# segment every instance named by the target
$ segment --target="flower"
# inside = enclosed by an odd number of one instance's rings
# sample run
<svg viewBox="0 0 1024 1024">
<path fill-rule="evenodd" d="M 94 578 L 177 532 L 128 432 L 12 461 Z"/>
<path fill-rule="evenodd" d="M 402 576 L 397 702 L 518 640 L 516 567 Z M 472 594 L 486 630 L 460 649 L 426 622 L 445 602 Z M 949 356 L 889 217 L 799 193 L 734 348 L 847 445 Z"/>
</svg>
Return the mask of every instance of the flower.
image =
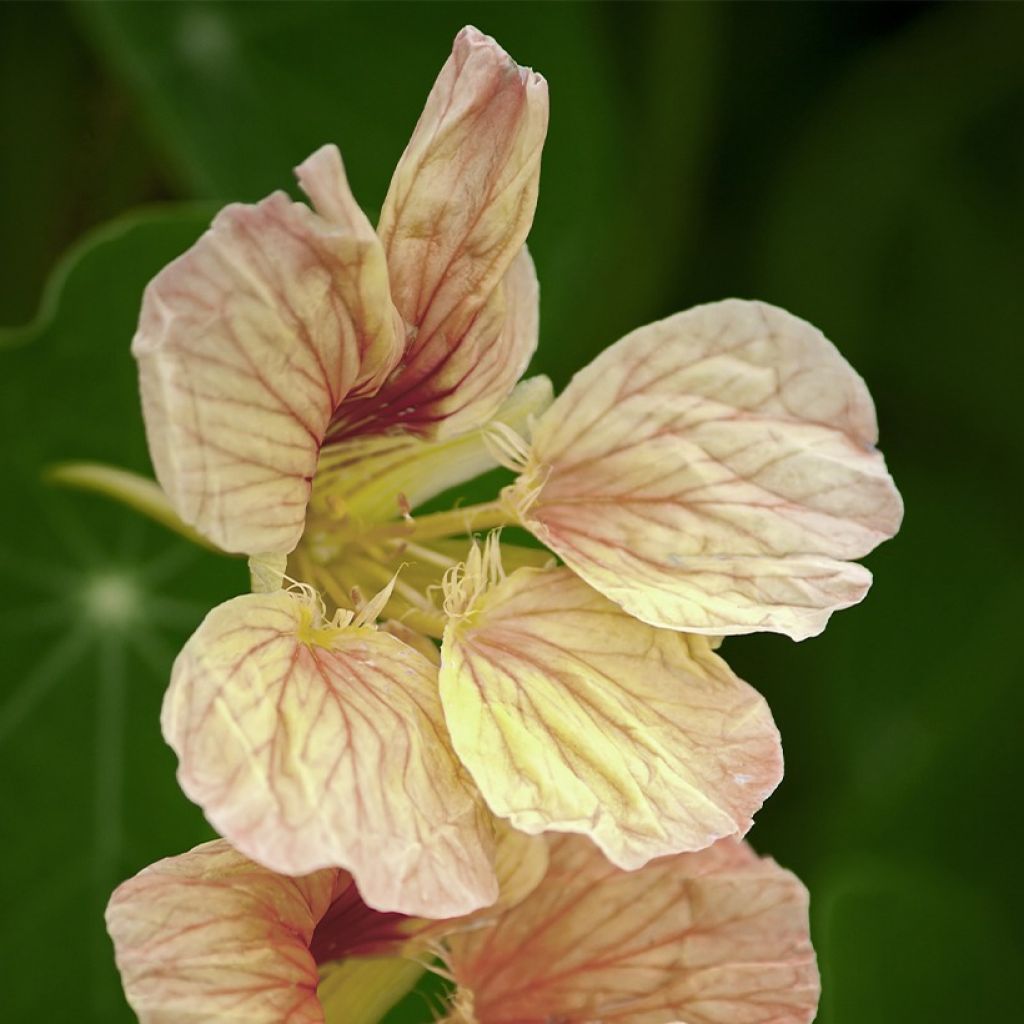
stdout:
<svg viewBox="0 0 1024 1024">
<path fill-rule="evenodd" d="M 345 867 L 370 907 L 422 916 L 457 917 L 496 899 L 494 814 L 527 833 L 572 832 L 589 835 L 615 865 L 627 869 L 743 833 L 782 775 L 780 740 L 765 702 L 714 653 L 722 635 L 774 629 L 799 639 L 821 631 L 831 612 L 863 597 L 871 576 L 852 561 L 897 530 L 903 508 L 878 451 L 872 402 L 863 382 L 818 330 L 778 308 L 737 299 L 705 305 L 639 329 L 608 348 L 553 401 L 544 378 L 517 383 L 537 342 L 537 282 L 523 242 L 532 220 L 547 113 L 546 86 L 473 28 L 461 31 L 394 176 L 376 234 L 348 191 L 339 153 L 325 146 L 297 169 L 316 212 L 281 195 L 221 212 L 208 233 L 148 286 L 135 342 L 149 443 L 160 482 L 179 516 L 224 549 L 251 555 L 256 590 L 213 609 L 176 660 L 161 720 L 186 793 L 241 853 L 284 875 Z M 426 500 L 502 462 L 518 477 L 491 502 L 413 516 Z M 471 533 L 505 525 L 524 527 L 564 562 L 532 547 L 469 542 Z"/>
<path fill-rule="evenodd" d="M 107 919 L 127 997 L 142 1023 L 244 1018 L 250 1024 L 376 1020 L 413 982 L 420 968 L 401 959 L 439 955 L 455 987 L 448 1010 L 450 1024 L 532 1024 L 606 1021 L 621 1024 L 664 1024 L 676 1020 L 699 1020 L 708 1024 L 796 1024 L 812 1020 L 818 998 L 818 978 L 808 932 L 806 890 L 794 876 L 731 838 L 702 851 L 658 860 L 633 873 L 614 868 L 586 838 L 562 835 L 547 842 L 548 865 L 499 907 L 467 919 L 431 923 L 372 911 L 360 902 L 347 873 L 329 869 L 301 879 L 278 877 L 217 841 L 153 865 L 122 885 L 109 902 Z"/>
<path fill-rule="evenodd" d="M 223 549 L 252 555 L 257 586 L 272 592 L 239 598 L 213 611 L 177 661 L 163 712 L 163 732 L 180 757 L 179 781 L 218 829 L 249 854 L 280 871 L 302 873 L 332 865 L 349 867 L 374 906 L 413 913 L 458 914 L 492 903 L 496 896 L 490 819 L 447 738 L 432 659 L 372 624 L 377 612 L 409 614 L 410 570 L 395 582 L 394 570 L 411 552 L 426 556 L 430 582 L 454 561 L 439 550 L 409 544 L 404 523 L 374 539 L 368 528 L 495 464 L 477 427 L 496 414 L 515 424 L 549 398 L 549 384 L 528 384 L 509 397 L 537 342 L 537 282 L 524 242 L 533 215 L 547 114 L 546 82 L 514 64 L 495 42 L 469 27 L 459 34 L 394 176 L 376 233 L 350 194 L 337 148 L 324 146 L 296 170 L 316 212 L 278 192 L 256 205 L 229 205 L 200 240 L 150 282 L 134 341 L 149 445 L 158 479 L 178 515 Z M 279 590 L 285 554 L 303 587 Z M 386 584 L 386 608 L 364 600 Z M 526 564 L 547 558 L 535 550 L 521 555 Z"/>
</svg>

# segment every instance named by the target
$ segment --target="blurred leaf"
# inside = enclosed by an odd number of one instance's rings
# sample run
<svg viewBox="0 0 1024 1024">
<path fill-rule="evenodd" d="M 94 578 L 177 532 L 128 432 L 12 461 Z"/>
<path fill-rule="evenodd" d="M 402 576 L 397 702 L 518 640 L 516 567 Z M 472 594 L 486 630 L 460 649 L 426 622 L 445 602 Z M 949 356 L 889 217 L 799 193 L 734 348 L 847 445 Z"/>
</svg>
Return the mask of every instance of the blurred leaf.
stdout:
<svg viewBox="0 0 1024 1024">
<path fill-rule="evenodd" d="M 863 59 L 836 89 L 820 98 L 814 119 L 777 174 L 775 192 L 766 206 L 761 234 L 759 283 L 764 297 L 799 310 L 830 333 L 861 370 L 909 402 L 886 411 L 885 428 L 896 431 L 926 424 L 929 430 L 991 428 L 1016 418 L 1016 381 L 990 371 L 1015 353 L 1024 306 L 1019 286 L 1022 263 L 1017 242 L 1024 227 L 1024 135 L 1018 130 L 1024 110 L 1024 79 L 1020 58 L 1024 10 L 1020 5 L 949 5 Z"/>
<path fill-rule="evenodd" d="M 870 1021 L 874 1024 L 905 1024 L 909 1021 L 1010 1021 L 1019 1013 L 1019 999 L 1009 981 L 1019 970 L 1020 949 L 1015 947 L 995 904 L 976 881 L 972 884 L 936 872 L 931 866 L 918 863 L 901 871 L 889 866 L 874 868 L 860 860 L 828 880 L 829 901 L 822 913 L 824 924 L 821 931 L 833 953 L 823 972 L 823 998 L 819 1021 Z"/>
<path fill-rule="evenodd" d="M 5 782 L 4 915 L 0 930 L 0 954 L 5 964 L 4 1019 L 36 1020 L 43 1004 L 51 1020 L 128 1020 L 101 917 L 113 885 L 153 860 L 182 850 L 211 835 L 200 814 L 176 789 L 173 756 L 159 735 L 159 708 L 173 656 L 210 605 L 246 587 L 244 566 L 194 547 L 106 500 L 47 487 L 39 481 L 43 465 L 65 456 L 98 459 L 148 472 L 132 362 L 128 350 L 143 285 L 156 270 L 195 239 L 210 213 L 193 209 L 135 214 L 100 230 L 78 245 L 55 274 L 43 311 L 31 327 L 6 336 L 0 350 L 0 431 L 18 442 L 7 445 L 0 564 L 4 579 L 1 623 L 6 669 L 0 693 L 0 754 Z M 61 985 L 51 982 L 58 961 Z"/>
<path fill-rule="evenodd" d="M 0 130 L 5 144 L 0 166 L 0 236 L 5 242 L 5 260 L 0 282 L 0 323 L 26 320 L 37 303 L 39 291 L 50 270 L 53 257 L 84 230 L 131 205 L 163 197 L 165 187 L 151 151 L 137 129 L 124 97 L 98 72 L 78 33 L 69 5 L 10 3 L 0 6 Z"/>
</svg>

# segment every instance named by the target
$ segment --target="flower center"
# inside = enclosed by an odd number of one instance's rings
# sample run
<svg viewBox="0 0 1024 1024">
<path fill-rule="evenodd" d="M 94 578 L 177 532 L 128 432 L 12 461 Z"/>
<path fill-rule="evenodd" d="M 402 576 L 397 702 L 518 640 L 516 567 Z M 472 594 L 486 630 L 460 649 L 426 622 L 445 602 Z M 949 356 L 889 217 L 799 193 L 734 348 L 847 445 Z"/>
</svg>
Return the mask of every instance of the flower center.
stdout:
<svg viewBox="0 0 1024 1024">
<path fill-rule="evenodd" d="M 406 915 L 372 910 L 361 899 L 354 883 L 349 882 L 348 886 L 334 901 L 316 926 L 310 944 L 310 951 L 318 966 L 354 955 L 368 956 L 379 955 L 404 938 L 403 926 L 409 919 Z"/>
<path fill-rule="evenodd" d="M 466 610 L 486 573 L 482 564 L 456 574 L 455 568 L 472 560 L 472 535 L 517 522 L 517 510 L 506 498 L 415 516 L 411 509 L 495 466 L 495 444 L 525 464 L 527 454 L 518 434 L 499 423 L 488 427 L 447 441 L 424 441 L 402 434 L 359 439 L 322 451 L 307 512 L 306 527 L 299 545 L 288 559 L 287 574 L 294 580 L 310 585 L 324 595 L 328 619 L 338 610 L 359 612 L 370 598 L 391 586 L 382 617 L 397 620 L 425 635 L 441 638 L 448 608 Z M 524 549 L 521 555 L 513 553 L 510 565 L 545 563 L 549 557 L 546 553 Z"/>
</svg>

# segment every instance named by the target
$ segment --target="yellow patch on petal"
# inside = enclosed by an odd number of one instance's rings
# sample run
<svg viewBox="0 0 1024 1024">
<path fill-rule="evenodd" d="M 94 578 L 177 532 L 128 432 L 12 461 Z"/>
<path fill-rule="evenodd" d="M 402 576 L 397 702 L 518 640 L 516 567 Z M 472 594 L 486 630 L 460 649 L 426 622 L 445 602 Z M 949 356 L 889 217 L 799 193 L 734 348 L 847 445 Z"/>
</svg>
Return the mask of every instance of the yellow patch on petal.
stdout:
<svg viewBox="0 0 1024 1024">
<path fill-rule="evenodd" d="M 229 205 L 216 217 L 210 230 L 187 252 L 164 269 L 147 287 L 132 350 L 137 360 L 148 441 L 157 476 L 178 515 L 224 550 L 241 553 L 292 550 L 300 537 L 320 446 L 336 408 L 348 396 L 373 387 L 399 359 L 404 341 L 390 300 L 384 252 L 373 230 L 348 195 L 338 159 L 334 186 L 345 193 L 348 220 L 334 224 L 278 192 L 253 206 Z M 323 151 L 310 159 L 319 166 L 331 156 Z"/>
<path fill-rule="evenodd" d="M 163 733 L 180 758 L 178 778 L 185 793 L 203 808 L 210 822 L 243 853 L 277 871 L 296 875 L 331 865 L 351 871 L 367 904 L 376 909 L 433 917 L 454 916 L 491 904 L 497 896 L 488 817 L 450 748 L 438 698 L 436 667 L 418 651 L 372 626 L 326 621 L 310 596 L 280 591 L 236 598 L 212 610 L 177 658 L 162 714 Z"/>
<path fill-rule="evenodd" d="M 535 426 L 529 466 L 509 497 L 527 527 L 587 581 L 632 614 L 654 625 L 718 636 L 770 629 L 800 639 L 821 632 L 832 611 L 860 601 L 871 582 L 868 571 L 845 560 L 861 557 L 898 530 L 903 506 L 878 450 L 874 409 L 863 381 L 816 328 L 786 312 L 762 303 L 729 300 L 696 308 L 642 328 L 623 338 L 581 371 Z"/>
<path fill-rule="evenodd" d="M 442 643 L 441 696 L 453 745 L 493 812 L 525 832 L 558 831 L 586 833 L 622 868 L 636 868 L 656 856 L 706 847 L 720 837 L 747 831 L 756 810 L 782 777 L 779 737 L 763 698 L 729 671 L 705 638 L 654 629 L 630 617 L 566 569 L 519 569 L 501 581 L 481 553 L 479 572 L 449 596 L 454 614 Z"/>
<path fill-rule="evenodd" d="M 635 872 L 618 871 L 585 839 L 567 836 L 550 841 L 551 866 L 542 884 L 485 930 L 458 932 L 447 938 L 447 962 L 459 988 L 451 1020 L 484 1024 L 592 1024 L 597 1021 L 622 1024 L 805 1024 L 813 1019 L 818 999 L 818 977 L 809 937 L 806 890 L 793 875 L 733 840 L 724 840 L 704 852 L 660 859 Z"/>
<path fill-rule="evenodd" d="M 318 971 L 309 947 L 316 926 L 335 896 L 339 872 L 324 870 L 303 878 L 289 878 L 266 871 L 219 840 L 150 866 L 120 886 L 111 899 L 105 916 L 128 1001 L 142 1024 L 165 1024 L 182 1021 L 234 1021 L 247 1024 L 322 1024 L 324 1017 L 317 995 Z"/>
</svg>

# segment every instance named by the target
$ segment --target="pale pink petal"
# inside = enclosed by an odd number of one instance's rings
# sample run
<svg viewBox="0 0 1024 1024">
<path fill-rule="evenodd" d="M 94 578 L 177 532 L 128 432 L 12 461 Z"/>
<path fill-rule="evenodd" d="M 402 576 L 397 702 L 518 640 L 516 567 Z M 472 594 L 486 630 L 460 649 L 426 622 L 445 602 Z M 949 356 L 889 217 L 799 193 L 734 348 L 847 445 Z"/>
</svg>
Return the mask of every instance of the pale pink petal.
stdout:
<svg viewBox="0 0 1024 1024">
<path fill-rule="evenodd" d="M 800 639 L 821 632 L 831 612 L 861 600 L 871 582 L 868 571 L 844 560 L 861 557 L 898 530 L 903 506 L 879 451 L 873 404 L 862 380 L 815 327 L 764 303 L 729 300 L 696 308 L 642 328 L 622 339 L 580 372 L 535 427 L 530 463 L 515 492 L 527 526 L 585 579 L 632 614 L 656 626 L 719 635 L 772 630 Z"/>
<path fill-rule="evenodd" d="M 180 517 L 227 551 L 245 553 L 291 550 L 299 540 L 320 445 L 335 409 L 349 395 L 372 387 L 390 371 L 405 341 L 395 333 L 396 315 L 390 301 L 383 249 L 349 195 L 336 151 L 322 150 L 303 166 L 302 177 L 333 222 L 277 192 L 256 205 L 229 205 L 216 217 L 210 230 L 187 252 L 168 266 L 147 286 L 133 352 L 137 358 L 148 441 L 158 478 Z"/>
<path fill-rule="evenodd" d="M 585 839 L 567 836 L 550 841 L 550 868 L 542 884 L 523 902 L 509 910 L 488 930 L 457 933 L 448 938 L 447 961 L 460 990 L 456 1005 L 478 1024 L 592 1024 L 597 1021 L 633 1024 L 805 1024 L 813 1019 L 818 999 L 818 976 L 809 936 L 806 891 L 798 879 L 769 860 L 760 860 L 745 845 L 726 839 L 706 851 L 660 859 L 635 872 L 618 871 Z"/>
<path fill-rule="evenodd" d="M 310 949 L 316 927 L 338 893 L 350 884 L 345 874 L 328 869 L 303 878 L 285 878 L 253 863 L 220 840 L 150 866 L 118 888 L 107 907 L 106 918 L 127 999 L 143 1024 L 180 1024 L 187 1021 L 238 1021 L 247 1024 L 320 1024 L 325 1018 L 316 994 L 318 980 L 317 963 Z"/>
<path fill-rule="evenodd" d="M 238 597 L 212 610 L 176 660 L 162 715 L 163 733 L 180 758 L 178 778 L 185 793 L 203 808 L 210 822 L 242 852 L 277 872 L 300 874 L 328 866 L 344 867 L 352 873 L 367 904 L 377 909 L 434 917 L 454 916 L 491 904 L 497 896 L 489 818 L 449 746 L 437 692 L 437 669 L 422 654 L 385 632 L 366 626 L 335 626 L 323 621 L 310 598 L 282 591 Z"/>
<path fill-rule="evenodd" d="M 357 401 L 360 396 L 375 393 L 397 364 L 404 348 L 405 326 L 391 299 L 389 286 L 381 284 L 381 270 L 377 236 L 364 213 L 351 193 L 340 152 L 336 145 L 328 144 L 321 147 L 295 168 L 296 179 L 322 217 L 365 246 L 373 261 L 368 276 L 372 288 L 365 288 L 362 294 L 356 294 L 349 288 L 358 304 L 380 303 L 383 308 L 377 309 L 364 308 L 360 315 L 373 320 L 390 320 L 390 328 L 384 327 L 377 336 L 376 343 L 363 353 L 358 380 L 346 397 L 347 401 Z M 348 283 L 339 281 L 339 286 L 345 287 Z M 386 265 L 382 272 L 386 279 Z"/>
<path fill-rule="evenodd" d="M 548 119 L 547 85 L 541 77 L 516 65 L 494 40 L 469 27 L 456 37 L 452 55 L 439 75 L 407 148 L 398 165 L 382 209 L 379 233 L 386 250 L 395 305 L 411 329 L 404 361 L 382 393 L 378 417 L 430 432 L 449 414 L 470 427 L 485 418 L 500 403 L 526 365 L 536 343 L 536 281 L 528 255 L 522 249 L 536 205 L 541 153 Z M 333 437 L 352 433 L 361 416 L 347 411 L 332 430 Z"/>
<path fill-rule="evenodd" d="M 409 143 L 398 164 L 382 209 L 379 232 L 387 253 L 395 304 L 407 323 L 416 326 L 421 340 L 443 328 L 453 337 L 461 336 L 508 268 L 526 238 L 536 205 L 541 150 L 547 129 L 548 103 L 546 81 L 529 69 L 519 67 L 493 39 L 468 26 L 455 39 L 452 54 L 437 79 Z"/>
<path fill-rule="evenodd" d="M 705 638 L 656 629 L 633 619 L 565 568 L 517 570 L 461 609 L 454 609 L 442 646 L 441 694 L 453 746 L 494 812 L 525 832 L 562 831 L 588 834 L 614 863 L 631 870 L 660 855 L 706 847 L 722 836 L 746 832 L 757 809 L 782 778 L 782 760 L 778 734 L 763 698 L 730 672 Z"/>
<path fill-rule="evenodd" d="M 416 380 L 416 403 L 421 431 L 436 433 L 440 437 L 450 437 L 483 423 L 494 414 L 525 371 L 537 347 L 539 327 L 539 287 L 532 259 L 525 244 L 454 352 L 446 345 L 435 345 L 430 353 L 425 347 L 414 362 L 403 370 L 394 387 L 403 390 L 409 380 Z M 394 401 L 401 405 L 402 397 L 396 394 Z"/>
</svg>

